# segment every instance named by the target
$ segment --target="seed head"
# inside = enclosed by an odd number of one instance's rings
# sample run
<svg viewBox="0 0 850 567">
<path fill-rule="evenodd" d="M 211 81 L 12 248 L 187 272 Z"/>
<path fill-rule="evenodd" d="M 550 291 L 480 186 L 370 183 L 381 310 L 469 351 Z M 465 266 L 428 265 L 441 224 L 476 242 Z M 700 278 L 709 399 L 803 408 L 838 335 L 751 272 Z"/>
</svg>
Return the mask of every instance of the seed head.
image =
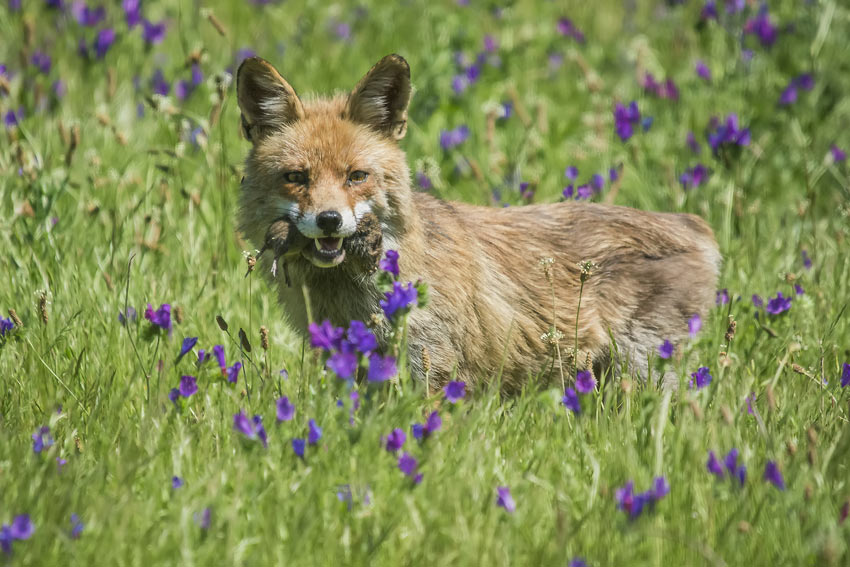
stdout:
<svg viewBox="0 0 850 567">
<path fill-rule="evenodd" d="M 426 374 L 430 373 L 431 367 L 431 361 L 429 352 L 427 348 L 423 346 L 422 349 L 422 356 L 423 368 Z"/>
<path fill-rule="evenodd" d="M 552 328 L 541 336 L 541 340 L 545 343 L 553 346 L 557 344 L 564 338 L 564 334 L 555 328 Z"/>
<path fill-rule="evenodd" d="M 262 349 L 267 351 L 269 348 L 269 331 L 267 327 L 261 325 L 260 329 L 260 333 L 261 345 Z"/>
<path fill-rule="evenodd" d="M 540 259 L 539 263 L 543 270 L 545 276 L 547 280 L 551 283 L 552 279 L 551 272 L 552 267 L 554 264 L 554 259 L 550 257 L 545 257 Z"/>
<path fill-rule="evenodd" d="M 242 347 L 246 352 L 250 353 L 252 349 L 246 334 L 242 328 L 240 328 L 238 333 Z"/>
<path fill-rule="evenodd" d="M 8 311 L 10 317 L 17 327 L 19 328 L 23 327 L 23 325 L 15 310 L 10 308 Z"/>
<path fill-rule="evenodd" d="M 220 315 L 216 315 L 216 321 L 218 325 L 222 331 L 228 331 L 228 325 L 222 316 L 219 314 Z"/>
<path fill-rule="evenodd" d="M 184 317 L 184 312 L 182 307 L 177 305 L 174 309 L 174 315 L 175 321 L 179 324 L 183 323 Z"/>
<path fill-rule="evenodd" d="M 581 269 L 580 279 L 582 283 L 586 282 L 591 276 L 593 272 L 597 266 L 592 260 L 583 260 L 576 265 Z"/>
<path fill-rule="evenodd" d="M 725 336 L 726 343 L 730 343 L 734 338 L 736 330 L 737 325 L 735 320 L 729 315 L 727 330 Z"/>
<path fill-rule="evenodd" d="M 41 291 L 39 298 L 39 308 L 40 316 L 42 323 L 46 325 L 48 322 L 49 316 L 47 306 L 48 303 L 47 294 L 45 291 Z"/>
</svg>

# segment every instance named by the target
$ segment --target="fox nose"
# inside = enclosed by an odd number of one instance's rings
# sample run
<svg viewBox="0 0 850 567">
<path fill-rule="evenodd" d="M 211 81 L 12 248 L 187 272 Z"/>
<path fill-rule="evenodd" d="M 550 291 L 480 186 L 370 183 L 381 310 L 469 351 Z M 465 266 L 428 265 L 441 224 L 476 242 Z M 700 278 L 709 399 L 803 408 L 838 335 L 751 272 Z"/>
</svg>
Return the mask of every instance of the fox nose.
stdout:
<svg viewBox="0 0 850 567">
<path fill-rule="evenodd" d="M 330 210 L 332 211 L 324 211 L 318 214 L 316 221 L 317 226 L 328 235 L 338 230 L 342 223 L 342 216 L 339 212 Z"/>
</svg>

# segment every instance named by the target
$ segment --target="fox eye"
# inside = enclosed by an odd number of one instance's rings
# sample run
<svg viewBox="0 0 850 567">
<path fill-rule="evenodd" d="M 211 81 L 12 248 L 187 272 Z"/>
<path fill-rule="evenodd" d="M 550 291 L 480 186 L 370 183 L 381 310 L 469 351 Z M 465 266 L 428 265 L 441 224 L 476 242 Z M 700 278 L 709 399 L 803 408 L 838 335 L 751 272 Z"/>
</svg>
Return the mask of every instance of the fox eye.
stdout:
<svg viewBox="0 0 850 567">
<path fill-rule="evenodd" d="M 352 172 L 349 176 L 348 181 L 352 183 L 357 184 L 364 182 L 368 177 L 368 173 L 360 170 Z"/>
<path fill-rule="evenodd" d="M 306 172 L 302 171 L 289 171 L 285 172 L 283 176 L 286 182 L 290 183 L 299 184 L 305 184 L 307 180 L 307 176 Z"/>
</svg>

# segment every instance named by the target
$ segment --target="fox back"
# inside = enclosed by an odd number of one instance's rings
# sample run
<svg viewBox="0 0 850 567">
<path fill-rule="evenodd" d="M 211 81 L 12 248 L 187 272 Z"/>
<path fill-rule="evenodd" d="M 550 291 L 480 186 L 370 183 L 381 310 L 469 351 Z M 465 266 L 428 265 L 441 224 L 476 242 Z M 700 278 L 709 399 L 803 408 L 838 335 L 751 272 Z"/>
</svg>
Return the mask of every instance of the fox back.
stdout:
<svg viewBox="0 0 850 567">
<path fill-rule="evenodd" d="M 237 87 L 244 134 L 253 146 L 247 159 L 238 212 L 240 229 L 257 248 L 268 244 L 269 227 L 282 220 L 292 227 L 284 248 L 287 276 L 270 279 L 294 328 L 305 334 L 311 317 L 345 326 L 350 320 L 379 321 L 381 293 L 375 281 L 375 257 L 390 249 L 399 251 L 402 281 L 424 280 L 432 291 L 429 307 L 411 312 L 408 357 L 414 377 L 423 378 L 428 368 L 431 388 L 438 388 L 453 376 L 472 384 L 499 378 L 506 393 L 520 389 L 531 378 L 558 374 L 558 365 L 603 370 L 622 359 L 643 370 L 653 350 L 666 340 L 676 343 L 687 335 L 689 317 L 705 314 L 713 299 L 720 258 L 710 227 L 693 215 L 656 213 L 589 203 L 563 203 L 500 209 L 445 202 L 412 190 L 406 156 L 398 144 L 405 134 L 411 89 L 409 67 L 402 57 L 390 54 L 375 65 L 348 95 L 303 101 L 270 63 L 258 58 L 247 59 L 238 70 Z M 263 272 L 271 272 L 273 258 L 262 257 Z M 384 342 L 386 325 L 377 324 L 376 335 Z M 305 305 L 305 285 L 311 306 Z"/>
</svg>

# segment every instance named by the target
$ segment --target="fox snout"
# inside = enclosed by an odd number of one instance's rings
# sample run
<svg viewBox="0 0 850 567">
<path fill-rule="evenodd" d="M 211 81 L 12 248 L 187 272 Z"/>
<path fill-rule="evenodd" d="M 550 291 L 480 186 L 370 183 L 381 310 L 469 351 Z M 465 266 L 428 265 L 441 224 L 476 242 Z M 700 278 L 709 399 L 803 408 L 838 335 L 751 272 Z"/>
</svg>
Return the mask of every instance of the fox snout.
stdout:
<svg viewBox="0 0 850 567">
<path fill-rule="evenodd" d="M 334 208 L 328 208 L 317 211 L 303 211 L 292 219 L 301 233 L 306 237 L 315 239 L 332 236 L 337 237 L 349 237 L 356 231 L 356 221 L 354 213 L 349 206 L 339 206 Z"/>
</svg>

